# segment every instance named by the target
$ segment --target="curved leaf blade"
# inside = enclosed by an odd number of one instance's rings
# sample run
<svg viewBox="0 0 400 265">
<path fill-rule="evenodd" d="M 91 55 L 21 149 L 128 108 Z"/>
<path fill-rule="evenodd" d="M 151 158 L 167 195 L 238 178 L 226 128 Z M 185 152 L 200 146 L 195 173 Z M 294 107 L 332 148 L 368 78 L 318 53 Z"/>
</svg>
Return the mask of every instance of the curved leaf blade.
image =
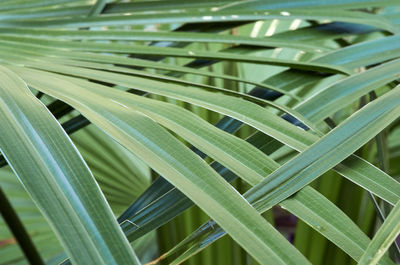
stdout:
<svg viewBox="0 0 400 265">
<path fill-rule="evenodd" d="M 194 202 L 221 225 L 233 238 L 255 258 L 263 263 L 286 264 L 295 262 L 299 264 L 310 264 L 307 260 L 263 218 L 249 205 L 247 201 L 199 157 L 188 149 L 158 124 L 148 117 L 118 101 L 113 101 L 89 90 L 61 78 L 56 75 L 36 70 L 28 70 L 12 67 L 18 71 L 29 84 L 43 92 L 60 99 L 70 104 L 84 115 L 92 122 L 110 135 L 123 146 L 140 157 L 155 170 L 164 176 Z"/>
<path fill-rule="evenodd" d="M 1 65 L 0 101 L 0 115 L 2 122 L 2 133 L 0 137 L 0 149 L 30 194 L 52 225 L 60 237 L 67 252 L 75 264 L 89 264 L 93 262 L 100 264 L 139 264 L 137 259 L 119 227 L 98 186 L 85 163 L 61 127 L 42 104 L 32 95 L 26 85 L 17 75 Z"/>
</svg>

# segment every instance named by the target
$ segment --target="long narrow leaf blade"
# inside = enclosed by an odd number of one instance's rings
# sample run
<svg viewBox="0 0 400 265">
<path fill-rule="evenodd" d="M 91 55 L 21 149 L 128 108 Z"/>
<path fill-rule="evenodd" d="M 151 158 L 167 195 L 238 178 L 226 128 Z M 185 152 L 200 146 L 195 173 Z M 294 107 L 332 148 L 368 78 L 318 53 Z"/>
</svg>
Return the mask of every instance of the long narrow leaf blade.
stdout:
<svg viewBox="0 0 400 265">
<path fill-rule="evenodd" d="M 200 158 L 188 149 L 164 129 L 146 116 L 120 102 L 102 96 L 94 91 L 78 86 L 71 82 L 64 80 L 57 75 L 39 71 L 32 72 L 19 69 L 24 79 L 35 88 L 72 105 L 92 122 L 110 135 L 123 146 L 140 157 L 155 170 L 164 176 L 191 199 L 210 216 L 214 219 L 244 248 L 261 263 L 286 264 L 290 263 L 305 264 L 310 263 L 263 218 L 249 205 L 247 201 Z M 78 99 L 73 96 L 77 94 L 81 95 Z"/>
<path fill-rule="evenodd" d="M 400 232 L 400 200 L 393 209 L 370 243 L 367 249 L 358 264 L 361 265 L 373 265 L 377 264 L 387 250 L 399 234 Z"/>
<path fill-rule="evenodd" d="M 0 112 L 2 132 L 0 136 L 0 146 L 1 150 L 27 190 L 55 229 L 74 264 L 139 264 L 136 256 L 126 240 L 100 190 L 84 161 L 66 134 L 44 106 L 33 96 L 23 81 L 14 73 L 4 67 L 0 67 L 1 82 L 0 87 Z"/>
</svg>

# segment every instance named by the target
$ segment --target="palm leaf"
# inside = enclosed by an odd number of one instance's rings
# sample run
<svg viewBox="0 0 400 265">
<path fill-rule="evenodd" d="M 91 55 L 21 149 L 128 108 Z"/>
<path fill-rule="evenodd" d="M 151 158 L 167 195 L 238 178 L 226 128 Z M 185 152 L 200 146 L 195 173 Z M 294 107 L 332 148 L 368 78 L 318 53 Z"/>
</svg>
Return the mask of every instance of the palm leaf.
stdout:
<svg viewBox="0 0 400 265">
<path fill-rule="evenodd" d="M 400 185 L 397 180 L 400 142 L 397 128 L 399 110 L 398 63 L 399 2 L 394 0 L 300 1 L 174 1 L 5 0 L 0 3 L 0 76 L 2 133 L 0 137 L 0 184 L 5 195 L 21 219 L 40 255 L 49 264 L 74 262 L 80 264 L 135 264 L 154 260 L 158 253 L 168 252 L 156 260 L 162 263 L 217 264 L 351 264 L 351 260 L 389 264 L 397 259 L 394 247 L 384 254 L 395 239 Z M 23 254 L 29 254 L 24 241 L 17 242 L 4 224 L 0 230 L 0 263 L 25 263 Z M 300 220 L 285 227 L 280 220 L 282 215 L 293 220 L 295 214 Z M 267 221 L 260 214 L 278 205 L 286 210 L 267 211 Z M 213 243 L 227 232 L 235 243 L 226 240 Z M 386 219 L 380 229 L 376 218 Z M 198 253 L 212 243 L 212 249 Z M 195 204 L 200 207 L 183 212 Z M 388 217 L 391 205 L 397 205 Z M 13 232 L 17 227 L 7 223 Z M 156 179 L 146 190 L 151 178 Z"/>
</svg>

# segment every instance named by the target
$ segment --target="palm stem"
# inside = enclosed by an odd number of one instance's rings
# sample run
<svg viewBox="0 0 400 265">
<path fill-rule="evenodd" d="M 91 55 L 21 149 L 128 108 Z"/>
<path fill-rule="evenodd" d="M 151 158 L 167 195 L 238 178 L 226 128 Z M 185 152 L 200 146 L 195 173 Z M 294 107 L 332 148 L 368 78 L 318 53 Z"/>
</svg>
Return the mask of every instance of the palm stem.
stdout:
<svg viewBox="0 0 400 265">
<path fill-rule="evenodd" d="M 0 212 L 19 245 L 21 248 L 29 263 L 33 265 L 43 265 L 45 264 L 38 252 L 29 235 L 11 204 L 7 198 L 1 187 L 0 188 Z"/>
</svg>

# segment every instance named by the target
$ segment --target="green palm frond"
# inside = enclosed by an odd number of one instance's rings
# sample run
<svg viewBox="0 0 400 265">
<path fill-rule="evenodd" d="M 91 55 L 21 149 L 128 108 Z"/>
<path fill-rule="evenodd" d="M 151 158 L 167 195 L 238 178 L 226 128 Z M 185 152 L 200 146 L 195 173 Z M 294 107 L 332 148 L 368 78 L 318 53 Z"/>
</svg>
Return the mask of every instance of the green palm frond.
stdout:
<svg viewBox="0 0 400 265">
<path fill-rule="evenodd" d="M 400 3 L 396 0 L 323 0 L 180 1 L 172 0 L 128 1 L 3 0 L 0 4 L 0 185 L 11 206 L 2 211 L 0 234 L 0 264 L 28 264 L 31 255 L 47 264 L 239 264 L 393 264 L 400 261 L 400 253 L 396 241 L 399 231 L 400 169 L 398 165 L 400 154 L 399 118 L 400 114 Z M 8 218 L 11 213 L 22 221 L 26 231 L 16 235 Z"/>
</svg>

